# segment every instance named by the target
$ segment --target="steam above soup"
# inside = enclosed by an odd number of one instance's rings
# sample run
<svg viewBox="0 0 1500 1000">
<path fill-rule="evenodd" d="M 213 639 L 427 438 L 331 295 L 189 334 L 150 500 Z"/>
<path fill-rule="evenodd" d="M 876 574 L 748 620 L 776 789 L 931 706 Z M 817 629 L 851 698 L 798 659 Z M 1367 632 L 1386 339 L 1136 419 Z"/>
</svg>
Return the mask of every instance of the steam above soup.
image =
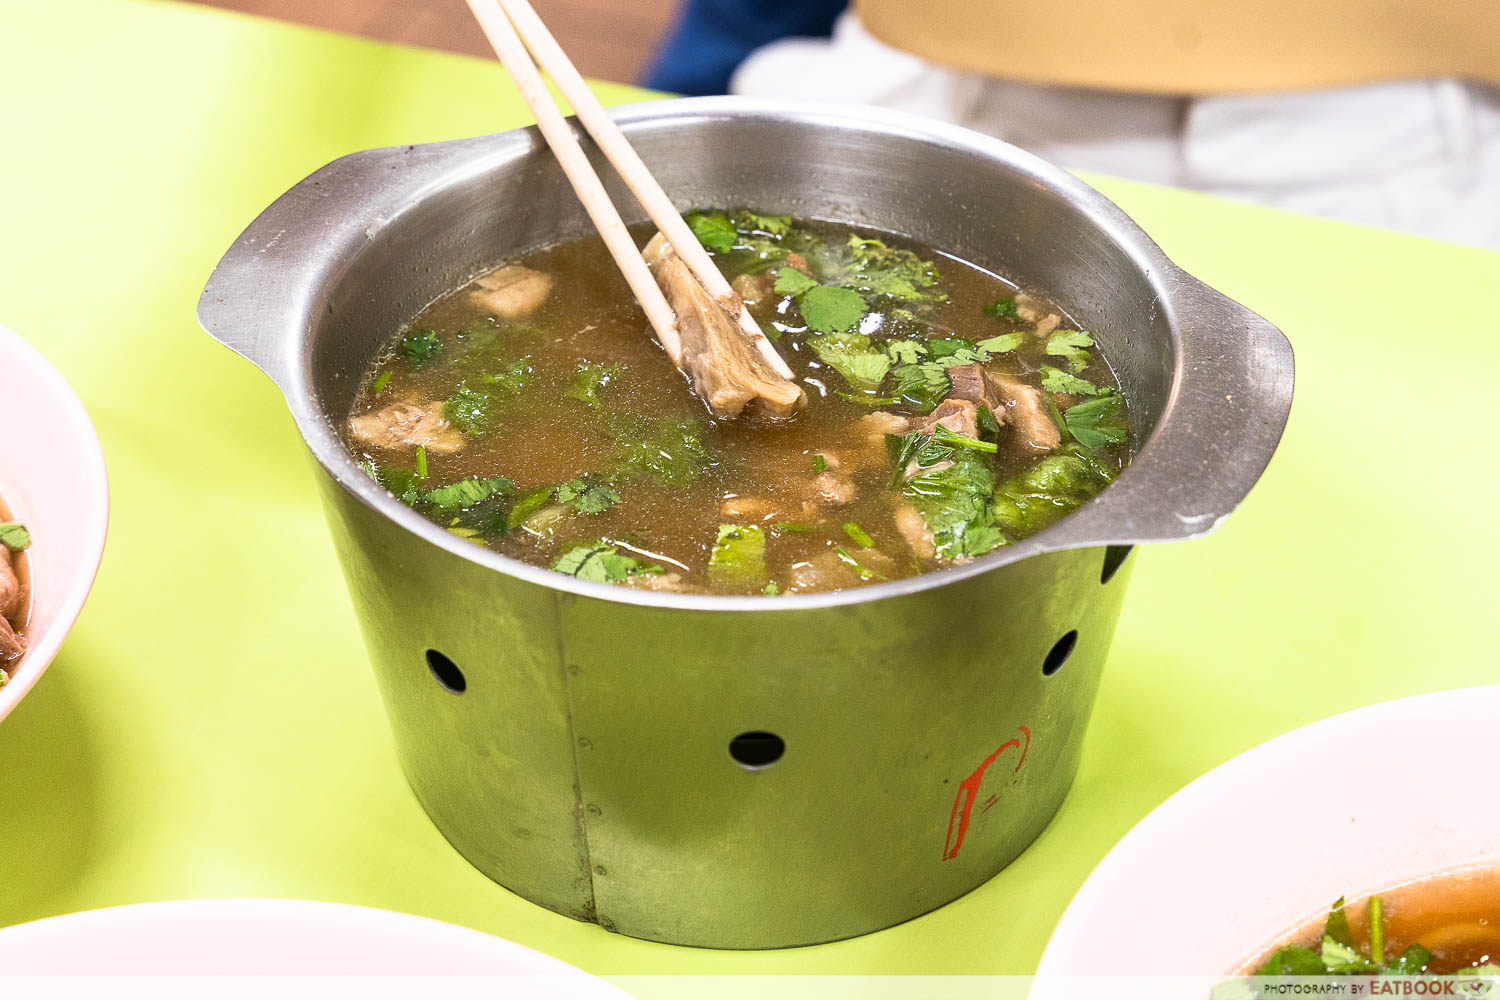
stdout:
<svg viewBox="0 0 1500 1000">
<path fill-rule="evenodd" d="M 579 240 L 524 255 L 441 299 L 415 318 L 370 370 L 345 429 L 346 442 L 368 473 L 400 499 L 454 534 L 518 559 L 590 580 L 654 589 L 739 594 L 825 591 L 911 576 L 982 555 L 1046 528 L 1109 485 L 1128 458 L 1129 432 L 1119 385 L 1092 337 L 1043 296 L 929 247 L 840 225 L 740 212 L 691 213 L 687 220 L 794 373 L 787 381 L 723 329 L 728 313 L 707 298 L 659 236 L 643 251 L 677 316 L 691 389 L 654 341 L 624 281 L 597 239 Z"/>
</svg>

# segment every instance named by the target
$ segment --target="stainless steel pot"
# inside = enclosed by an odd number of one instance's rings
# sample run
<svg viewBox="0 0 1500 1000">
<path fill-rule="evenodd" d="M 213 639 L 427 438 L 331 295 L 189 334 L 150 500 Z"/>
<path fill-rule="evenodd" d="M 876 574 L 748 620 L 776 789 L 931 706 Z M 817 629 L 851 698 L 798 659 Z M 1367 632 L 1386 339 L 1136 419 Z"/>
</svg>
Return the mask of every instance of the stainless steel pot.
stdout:
<svg viewBox="0 0 1500 1000">
<path fill-rule="evenodd" d="M 336 436 L 366 366 L 399 326 L 438 296 L 517 251 L 590 232 L 586 217 L 533 128 L 470 140 L 359 152 L 320 169 L 270 206 L 226 253 L 199 302 L 202 327 L 277 381 L 318 464 L 332 530 L 411 785 L 436 824 L 464 857 L 497 882 L 546 907 L 629 935 L 691 945 L 755 949 L 827 941 L 883 928 L 939 906 L 994 876 L 1041 832 L 1066 794 L 1123 597 L 1132 544 L 1192 538 L 1212 530 L 1246 495 L 1271 457 L 1291 406 L 1292 351 L 1274 326 L 1180 271 L 1118 208 L 1070 175 L 996 139 L 889 113 L 719 98 L 656 102 L 618 110 L 616 118 L 679 206 L 749 205 L 765 211 L 854 221 L 907 234 L 1057 294 L 1093 332 L 1118 370 L 1141 446 L 1129 468 L 1093 502 L 1043 533 L 960 567 L 847 592 L 768 598 L 662 594 L 591 584 L 514 561 L 454 537 L 402 505 L 362 474 Z M 622 185 L 611 184 L 617 205 L 634 205 Z"/>
</svg>

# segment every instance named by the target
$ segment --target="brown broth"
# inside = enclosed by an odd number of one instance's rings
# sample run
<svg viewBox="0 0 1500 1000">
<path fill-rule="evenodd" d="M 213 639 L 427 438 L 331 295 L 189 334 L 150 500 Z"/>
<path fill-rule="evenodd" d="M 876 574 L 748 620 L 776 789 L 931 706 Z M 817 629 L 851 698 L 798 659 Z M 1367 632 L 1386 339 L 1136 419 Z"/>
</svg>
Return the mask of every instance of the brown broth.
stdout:
<svg viewBox="0 0 1500 1000">
<path fill-rule="evenodd" d="M 425 489 L 467 478 L 507 477 L 522 495 L 584 475 L 610 477 L 620 466 L 621 443 L 608 414 L 630 413 L 649 422 L 667 419 L 696 420 L 716 461 L 691 483 L 665 484 L 641 477 L 617 483 L 623 501 L 601 514 L 569 514 L 540 532 L 519 530 L 474 541 L 523 561 L 548 566 L 571 547 L 604 539 L 667 568 L 670 588 L 703 592 L 733 590 L 710 578 L 707 562 L 720 524 L 757 523 L 765 528 L 768 577 L 779 590 L 828 590 L 914 575 L 942 566 L 941 559 L 918 557 L 896 529 L 889 457 L 882 446 L 852 445 L 849 425 L 873 410 L 835 394 L 848 388 L 839 375 L 820 362 L 799 333 L 784 333 L 777 345 L 809 395 L 809 405 L 792 420 L 777 422 L 750 415 L 715 421 L 656 343 L 621 275 L 598 240 L 590 237 L 523 254 L 517 261 L 554 277 L 553 292 L 538 312 L 518 322 L 499 322 L 468 299 L 472 284 L 443 297 L 414 318 L 407 330 L 434 330 L 443 346 L 439 356 L 417 367 L 396 352 L 399 336 L 373 366 L 352 410 L 355 417 L 401 401 L 421 404 L 447 398 L 459 382 L 483 369 L 524 358 L 532 373 L 523 393 L 494 400 L 492 428 L 452 454 L 427 453 Z M 996 275 L 908 240 L 878 235 L 937 263 L 948 299 L 925 316 L 931 337 L 956 336 L 979 340 L 1031 327 L 1014 317 L 993 318 L 983 308 L 1018 291 L 1015 285 Z M 846 505 L 807 509 L 820 453 L 852 482 L 857 496 Z M 621 374 L 600 392 L 606 405 L 596 408 L 567 396 L 581 362 L 619 366 Z M 1040 364 L 1061 362 L 1041 353 L 1042 339 L 1033 337 L 1025 350 L 995 357 L 988 367 L 1036 382 Z M 412 454 L 370 448 L 355 441 L 345 427 L 346 442 L 357 458 L 384 467 L 412 468 Z M 1002 448 L 992 461 L 997 483 L 1023 471 L 1037 460 Z M 1097 348 L 1080 376 L 1116 390 L 1119 384 Z M 730 517 L 724 507 L 733 498 L 752 498 L 765 504 L 756 516 Z M 797 223 L 840 244 L 855 230 L 845 225 Z M 1128 442 L 1100 453 L 1112 471 L 1124 466 Z M 1033 293 L 1043 311 L 1061 314 L 1063 329 L 1076 328 L 1056 305 Z M 858 525 L 876 544 L 862 548 L 843 526 Z M 737 274 L 734 258 L 720 258 L 728 277 Z M 840 548 L 863 566 L 860 571 L 838 556 Z"/>
<path fill-rule="evenodd" d="M 1390 961 L 1410 945 L 1422 945 L 1436 956 L 1427 972 L 1449 974 L 1500 960 L 1500 870 L 1472 869 L 1421 879 L 1377 893 L 1383 904 L 1386 960 Z M 1327 916 L 1323 913 L 1246 966 L 1241 974 L 1254 974 L 1279 948 L 1294 944 L 1317 949 Z M 1356 943 L 1362 950 L 1369 947 L 1368 896 L 1345 907 Z"/>
</svg>

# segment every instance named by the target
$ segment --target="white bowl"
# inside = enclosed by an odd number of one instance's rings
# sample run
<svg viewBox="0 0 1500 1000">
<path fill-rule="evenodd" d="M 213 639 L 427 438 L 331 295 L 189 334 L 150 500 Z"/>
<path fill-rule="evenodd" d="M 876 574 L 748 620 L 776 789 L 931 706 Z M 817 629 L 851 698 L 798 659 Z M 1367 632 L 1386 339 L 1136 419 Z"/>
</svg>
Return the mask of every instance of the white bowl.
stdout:
<svg viewBox="0 0 1500 1000">
<path fill-rule="evenodd" d="M 1251 750 L 1197 779 L 1147 816 L 1105 857 L 1075 896 L 1052 935 L 1037 974 L 1060 982 L 1070 976 L 1221 977 L 1232 975 L 1328 908 L 1341 895 L 1354 900 L 1419 878 L 1468 867 L 1500 867 L 1500 798 L 1492 790 L 1500 751 L 1500 691 L 1500 686 L 1439 692 L 1371 706 L 1309 725 Z"/>
<path fill-rule="evenodd" d="M 0 691 L 0 720 L 5 717 L 44 673 L 76 619 L 92 586 L 104 547 L 108 514 L 108 489 L 101 447 L 86 411 L 60 374 L 32 347 L 9 329 L 0 325 L 0 427 L 5 429 L 0 446 L 0 495 L 14 518 L 26 524 L 33 541 L 28 553 L 31 581 L 31 608 L 25 632 L 27 650 L 19 660 L 6 667 L 12 678 Z"/>
<path fill-rule="evenodd" d="M 412 915 L 352 905 L 281 899 L 211 899 L 130 905 L 67 915 L 0 929 L 0 968 L 9 976 L 227 976 L 319 977 L 324 984 L 310 995 L 323 997 L 352 995 L 351 986 L 325 977 L 395 977 L 409 984 L 399 990 L 375 991 L 374 996 L 456 993 L 403 978 L 441 976 L 452 985 L 457 977 L 506 977 L 457 994 L 529 1000 L 544 997 L 559 1000 L 629 1000 L 619 990 L 561 961 L 515 943 L 474 930 Z M 286 981 L 279 978 L 274 994 L 286 997 Z M 243 995 L 268 996 L 265 987 L 254 987 Z M 212 997 L 217 991 L 199 986 L 192 993 Z"/>
</svg>

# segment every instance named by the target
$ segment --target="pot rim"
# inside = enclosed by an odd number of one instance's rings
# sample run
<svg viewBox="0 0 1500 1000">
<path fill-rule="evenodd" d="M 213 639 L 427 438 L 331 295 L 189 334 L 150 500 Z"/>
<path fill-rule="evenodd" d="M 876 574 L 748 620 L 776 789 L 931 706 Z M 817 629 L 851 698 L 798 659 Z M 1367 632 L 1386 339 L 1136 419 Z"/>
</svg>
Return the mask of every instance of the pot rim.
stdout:
<svg viewBox="0 0 1500 1000">
<path fill-rule="evenodd" d="M 371 509 L 430 543 L 474 564 L 562 593 L 626 604 L 694 611 L 796 611 L 869 603 L 940 588 L 1036 555 L 1071 549 L 1195 538 L 1211 532 L 1241 502 L 1271 459 L 1289 414 L 1293 379 L 1291 347 L 1279 329 L 1180 269 L 1122 209 L 1072 174 L 1020 148 L 965 128 L 886 109 L 742 97 L 697 97 L 648 101 L 614 108 L 610 114 L 624 129 L 673 122 L 686 129 L 705 119 L 767 118 L 831 129 L 852 129 L 966 152 L 1003 166 L 1066 200 L 1127 257 L 1155 289 L 1172 332 L 1173 364 L 1171 387 L 1156 425 L 1119 476 L 1097 496 L 1047 529 L 971 561 L 892 581 L 812 594 L 736 595 L 660 592 L 586 581 L 514 559 L 453 535 L 397 500 L 362 471 L 325 416 L 300 353 L 288 358 L 289 345 L 304 346 L 324 301 L 307 289 L 285 298 L 278 311 L 265 308 L 264 269 L 316 271 L 318 288 L 335 278 L 358 250 L 341 250 L 328 260 L 329 232 L 303 244 L 290 240 L 275 248 L 285 233 L 307 225 L 309 189 L 316 189 L 317 211 L 370 240 L 393 216 L 378 215 L 366 225 L 376 203 L 396 215 L 420 203 L 423 196 L 490 164 L 545 146 L 534 125 L 478 138 L 370 150 L 344 156 L 304 179 L 264 211 L 227 250 L 200 298 L 198 317 L 203 330 L 256 364 L 281 387 L 305 443 L 331 478 Z M 398 159 L 410 165 L 413 152 L 456 154 L 416 188 L 397 198 L 379 195 Z M 1233 453 L 1232 478 L 1211 480 L 1184 445 Z M 1251 384 L 1235 379 L 1228 351 L 1243 355 Z M 1236 392 L 1243 394 L 1231 413 L 1221 402 Z"/>
</svg>

